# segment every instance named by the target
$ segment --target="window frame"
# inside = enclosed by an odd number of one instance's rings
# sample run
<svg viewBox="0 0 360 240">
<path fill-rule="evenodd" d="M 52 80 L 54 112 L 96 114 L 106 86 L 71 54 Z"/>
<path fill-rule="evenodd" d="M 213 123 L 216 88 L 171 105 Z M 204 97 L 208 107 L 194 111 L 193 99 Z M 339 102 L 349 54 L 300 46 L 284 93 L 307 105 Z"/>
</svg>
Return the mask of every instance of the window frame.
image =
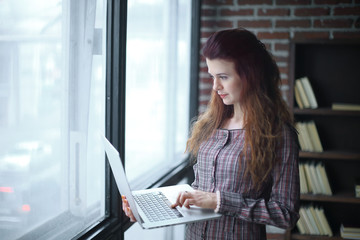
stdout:
<svg viewBox="0 0 360 240">
<path fill-rule="evenodd" d="M 106 136 L 119 152 L 121 157 L 125 155 L 125 106 L 126 66 L 126 44 L 127 22 L 127 0 L 107 0 L 107 18 L 106 76 L 106 121 L 105 132 Z M 100 222 L 84 230 L 72 238 L 74 239 L 103 239 L 120 240 L 124 239 L 124 233 L 132 224 L 121 210 L 121 198 L 117 188 L 116 183 L 111 171 L 109 164 L 107 163 L 105 173 L 106 203 L 105 218 Z M 199 60 L 200 26 L 200 17 L 201 1 L 191 1 L 192 6 L 190 68 L 190 105 L 189 122 L 198 115 L 198 82 Z M 176 184 L 183 179 L 188 178 L 190 182 L 193 177 L 192 169 L 187 158 L 185 160 L 161 176 L 158 176 L 158 180 L 150 184 L 146 188 L 158 187 Z M 38 228 L 21 237 L 20 240 L 26 239 L 30 236 L 37 236 L 37 232 L 41 229 L 53 228 L 53 222 L 49 221 Z M 63 225 L 57 225 L 57 228 L 66 230 L 68 227 L 65 220 Z M 66 219 L 67 212 L 55 219 L 63 218 Z M 124 165 L 124 159 L 122 159 Z"/>
</svg>

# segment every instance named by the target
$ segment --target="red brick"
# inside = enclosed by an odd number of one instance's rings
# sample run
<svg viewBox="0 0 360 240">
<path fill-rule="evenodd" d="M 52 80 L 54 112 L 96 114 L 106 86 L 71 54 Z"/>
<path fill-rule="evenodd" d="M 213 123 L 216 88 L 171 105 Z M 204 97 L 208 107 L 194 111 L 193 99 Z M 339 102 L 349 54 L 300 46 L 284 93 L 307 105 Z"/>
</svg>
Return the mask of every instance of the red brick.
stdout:
<svg viewBox="0 0 360 240">
<path fill-rule="evenodd" d="M 276 0 L 275 5 L 307 5 L 311 4 L 311 0 Z"/>
<path fill-rule="evenodd" d="M 275 51 L 289 51 L 290 47 L 289 44 L 281 43 L 275 43 Z"/>
<path fill-rule="evenodd" d="M 210 37 L 213 33 L 214 32 L 209 32 L 201 31 L 201 38 L 206 38 L 206 39 Z"/>
<path fill-rule="evenodd" d="M 272 0 L 239 0 L 237 1 L 239 5 L 264 5 L 262 4 L 268 5 L 272 5 Z"/>
<path fill-rule="evenodd" d="M 330 14 L 330 9 L 328 8 L 297 8 L 296 10 L 295 8 L 294 15 L 297 16 L 326 16 Z"/>
<path fill-rule="evenodd" d="M 233 4 L 233 0 L 203 0 L 202 3 L 202 5 L 231 5 Z"/>
<path fill-rule="evenodd" d="M 309 20 L 277 20 L 275 26 L 276 27 L 310 27 L 311 25 L 311 21 Z"/>
<path fill-rule="evenodd" d="M 208 16 L 206 17 L 211 16 L 215 16 L 216 14 L 216 10 L 212 9 L 202 9 L 201 12 L 201 16 Z"/>
<path fill-rule="evenodd" d="M 201 23 L 201 27 L 215 28 L 218 27 L 230 28 L 233 27 L 233 23 L 232 21 L 220 20 L 222 21 L 210 20 L 202 20 Z"/>
<path fill-rule="evenodd" d="M 233 27 L 233 23 L 232 21 L 222 20 L 220 22 L 219 20 L 216 24 L 217 27 L 227 28 L 231 28 Z"/>
<path fill-rule="evenodd" d="M 351 19 L 326 19 L 322 20 L 315 20 L 314 23 L 314 27 L 323 28 L 348 28 L 352 26 L 353 22 L 353 20 Z"/>
<path fill-rule="evenodd" d="M 351 31 L 347 32 L 343 31 L 345 32 L 336 31 L 338 32 L 334 32 L 333 35 L 334 39 L 355 39 L 353 40 L 358 39 L 360 42 L 360 33 L 359 31 L 353 32 Z"/>
<path fill-rule="evenodd" d="M 341 3 L 350 3 L 353 1 L 351 0 L 313 0 L 316 2 L 314 2 L 315 4 L 324 5 L 333 5 Z"/>
<path fill-rule="evenodd" d="M 285 99 L 288 106 L 289 106 L 289 102 L 288 101 L 290 98 L 290 91 L 288 90 L 283 90 L 282 93 L 283 98 Z M 290 84 L 286 83 L 288 84 L 281 84 L 284 85 L 288 86 Z M 283 80 L 282 82 L 284 82 Z"/>
<path fill-rule="evenodd" d="M 286 62 L 287 64 L 288 60 L 288 57 L 278 56 L 274 56 L 274 60 L 278 63 L 282 62 Z"/>
<path fill-rule="evenodd" d="M 216 21 L 214 20 L 202 20 L 201 23 L 201 27 L 214 27 L 216 25 Z"/>
<path fill-rule="evenodd" d="M 288 74 L 288 68 L 286 67 L 279 67 L 279 70 L 281 74 Z"/>
<path fill-rule="evenodd" d="M 200 90 L 199 93 L 201 95 L 211 95 L 212 89 L 202 89 L 204 90 Z"/>
<path fill-rule="evenodd" d="M 257 35 L 258 38 L 261 39 L 289 39 L 290 35 L 289 36 L 289 32 L 259 32 Z"/>
<path fill-rule="evenodd" d="M 282 86 L 289 87 L 289 81 L 287 76 L 281 76 L 281 81 L 280 85 Z M 283 93 L 287 93 L 288 91 L 289 90 L 281 89 L 282 94 Z"/>
<path fill-rule="evenodd" d="M 224 9 L 220 11 L 220 15 L 223 16 L 250 16 L 254 15 L 254 10 L 252 9 L 244 9 L 234 10 L 228 9 Z"/>
<path fill-rule="evenodd" d="M 345 16 L 352 15 L 358 15 L 356 16 L 360 15 L 360 7 L 336 7 L 338 8 L 334 8 L 334 14 L 332 15 L 336 16 L 341 15 L 347 15 Z"/>
<path fill-rule="evenodd" d="M 329 32 L 295 32 L 294 35 L 294 39 L 325 39 L 329 39 Z"/>
<path fill-rule="evenodd" d="M 260 27 L 267 28 L 272 27 L 272 24 L 270 20 L 241 20 L 237 22 L 237 23 L 239 27 L 250 28 L 262 28 Z"/>
<path fill-rule="evenodd" d="M 212 84 L 213 82 L 212 78 L 208 77 L 210 78 L 200 78 L 200 82 L 206 84 Z"/>
<path fill-rule="evenodd" d="M 208 68 L 206 67 L 200 67 L 199 72 L 208 73 Z"/>
<path fill-rule="evenodd" d="M 258 9 L 258 15 L 261 16 L 289 16 L 290 14 L 290 10 L 285 8 L 281 9 L 280 8 L 274 9 L 268 9 L 264 8 L 266 9 Z"/>
</svg>

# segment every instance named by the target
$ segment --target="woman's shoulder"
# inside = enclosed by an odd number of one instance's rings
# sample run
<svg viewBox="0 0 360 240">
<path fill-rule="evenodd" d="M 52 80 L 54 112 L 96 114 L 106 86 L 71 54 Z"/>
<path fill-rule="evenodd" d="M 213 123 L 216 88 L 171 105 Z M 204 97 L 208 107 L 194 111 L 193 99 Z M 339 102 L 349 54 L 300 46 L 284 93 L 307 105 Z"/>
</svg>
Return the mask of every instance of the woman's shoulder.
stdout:
<svg viewBox="0 0 360 240">
<path fill-rule="evenodd" d="M 282 128 L 282 137 L 283 141 L 288 142 L 295 142 L 297 146 L 299 146 L 298 137 L 298 132 L 294 125 L 290 123 L 285 123 Z"/>
</svg>

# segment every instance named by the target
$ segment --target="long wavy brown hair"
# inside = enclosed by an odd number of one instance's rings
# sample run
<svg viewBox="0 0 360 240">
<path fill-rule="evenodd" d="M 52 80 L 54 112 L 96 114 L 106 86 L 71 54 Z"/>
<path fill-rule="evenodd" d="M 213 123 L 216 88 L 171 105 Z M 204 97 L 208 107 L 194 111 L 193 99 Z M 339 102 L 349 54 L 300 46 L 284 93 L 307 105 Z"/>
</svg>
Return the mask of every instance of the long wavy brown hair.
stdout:
<svg viewBox="0 0 360 240">
<path fill-rule="evenodd" d="M 259 189 L 262 183 L 269 175 L 276 162 L 276 147 L 278 142 L 282 135 L 282 129 L 285 124 L 293 125 L 292 117 L 289 113 L 287 106 L 281 95 L 280 87 L 281 81 L 278 67 L 271 55 L 266 49 L 263 43 L 260 42 L 254 34 L 244 29 L 231 29 L 217 32 L 209 37 L 202 50 L 204 57 L 211 60 L 216 59 L 220 59 L 234 62 L 236 70 L 242 82 L 241 97 L 240 102 L 244 115 L 245 141 L 244 146 L 244 150 L 245 159 L 252 159 L 247 162 L 245 170 L 246 174 L 250 174 L 255 187 Z M 196 159 L 197 154 L 201 143 L 206 140 L 219 128 L 221 128 L 225 120 L 232 117 L 234 109 L 232 105 L 225 105 L 222 100 L 215 91 L 212 91 L 211 98 L 208 104 L 207 110 L 199 116 L 198 120 L 193 124 L 190 138 L 188 139 L 186 150 Z"/>
</svg>

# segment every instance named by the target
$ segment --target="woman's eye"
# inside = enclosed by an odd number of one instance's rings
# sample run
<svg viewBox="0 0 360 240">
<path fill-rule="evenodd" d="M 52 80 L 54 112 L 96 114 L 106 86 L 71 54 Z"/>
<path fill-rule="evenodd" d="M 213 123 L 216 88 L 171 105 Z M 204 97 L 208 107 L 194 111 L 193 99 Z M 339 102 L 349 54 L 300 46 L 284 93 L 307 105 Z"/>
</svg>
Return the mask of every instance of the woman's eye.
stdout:
<svg viewBox="0 0 360 240">
<path fill-rule="evenodd" d="M 222 80 L 226 80 L 227 78 L 227 76 L 220 76 L 219 78 Z"/>
</svg>

